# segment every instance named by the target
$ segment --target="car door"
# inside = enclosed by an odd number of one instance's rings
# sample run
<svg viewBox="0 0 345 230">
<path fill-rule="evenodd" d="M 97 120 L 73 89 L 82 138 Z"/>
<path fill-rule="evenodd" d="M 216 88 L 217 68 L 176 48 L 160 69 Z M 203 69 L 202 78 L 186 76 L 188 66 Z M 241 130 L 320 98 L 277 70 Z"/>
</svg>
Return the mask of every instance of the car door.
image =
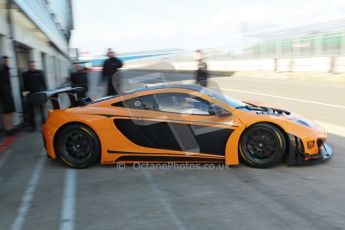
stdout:
<svg viewBox="0 0 345 230">
<path fill-rule="evenodd" d="M 230 114 L 224 118 L 210 113 L 209 109 L 213 103 L 199 97 L 184 93 L 159 93 L 138 97 L 146 111 L 142 113 L 142 119 L 138 123 L 145 136 L 154 144 L 169 151 L 176 151 L 194 153 L 201 153 L 224 156 L 225 154 L 225 148 L 228 140 L 236 125 L 236 119 Z"/>
<path fill-rule="evenodd" d="M 115 117 L 113 120 L 115 126 L 121 133 L 124 136 L 130 141 L 135 144 L 142 147 L 160 149 L 161 145 L 151 137 L 150 138 L 142 127 L 143 126 L 142 121 L 141 114 L 145 109 L 143 105 L 138 97 L 134 97 L 112 104 L 117 110 L 121 110 L 121 114 L 124 114 L 119 117 Z M 128 146 L 128 151 L 133 151 L 137 148 L 132 149 L 130 148 L 134 146 Z"/>
</svg>

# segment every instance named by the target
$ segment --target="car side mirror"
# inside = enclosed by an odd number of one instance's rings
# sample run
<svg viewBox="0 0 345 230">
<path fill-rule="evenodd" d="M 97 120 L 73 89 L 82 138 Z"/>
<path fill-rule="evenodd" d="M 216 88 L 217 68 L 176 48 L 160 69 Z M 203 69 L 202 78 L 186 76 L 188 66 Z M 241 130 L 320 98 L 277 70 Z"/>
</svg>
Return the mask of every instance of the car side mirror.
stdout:
<svg viewBox="0 0 345 230">
<path fill-rule="evenodd" d="M 213 104 L 211 105 L 210 105 L 208 109 L 209 115 L 214 115 L 222 117 L 229 116 L 231 116 L 231 113 L 223 108 L 217 105 Z"/>
</svg>

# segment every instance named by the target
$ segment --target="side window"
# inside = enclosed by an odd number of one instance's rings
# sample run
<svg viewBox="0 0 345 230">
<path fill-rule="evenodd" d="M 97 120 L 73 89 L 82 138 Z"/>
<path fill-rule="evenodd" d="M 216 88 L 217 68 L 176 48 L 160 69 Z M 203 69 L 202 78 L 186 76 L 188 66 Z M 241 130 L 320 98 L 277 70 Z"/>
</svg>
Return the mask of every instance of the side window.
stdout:
<svg viewBox="0 0 345 230">
<path fill-rule="evenodd" d="M 112 106 L 134 109 L 149 110 L 168 112 L 184 114 L 205 115 L 214 115 L 210 109 L 211 103 L 199 97 L 192 95 L 181 93 L 161 93 L 159 94 L 147 95 L 126 100 L 122 101 L 112 104 Z"/>
<path fill-rule="evenodd" d="M 144 95 L 146 96 L 141 96 L 140 98 L 141 104 L 142 102 L 143 109 L 148 110 L 153 110 L 157 108 L 157 104 L 153 96 L 154 95 Z"/>
<path fill-rule="evenodd" d="M 155 97 L 158 106 L 157 110 L 161 111 L 179 113 L 185 114 L 206 115 L 210 115 L 209 113 L 209 109 L 210 103 L 202 98 L 196 97 L 192 95 L 181 93 L 163 93 L 161 94 L 156 94 Z"/>
<path fill-rule="evenodd" d="M 122 101 L 112 104 L 112 106 L 127 108 L 138 109 L 144 109 L 144 108 L 139 98 L 134 98 L 130 99 Z"/>
</svg>

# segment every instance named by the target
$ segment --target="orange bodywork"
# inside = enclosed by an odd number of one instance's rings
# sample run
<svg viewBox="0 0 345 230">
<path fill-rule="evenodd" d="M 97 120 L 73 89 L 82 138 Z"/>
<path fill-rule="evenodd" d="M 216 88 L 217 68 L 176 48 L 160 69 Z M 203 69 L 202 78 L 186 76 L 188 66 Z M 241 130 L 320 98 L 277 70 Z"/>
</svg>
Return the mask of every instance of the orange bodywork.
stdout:
<svg viewBox="0 0 345 230">
<path fill-rule="evenodd" d="M 204 159 L 198 162 L 225 162 L 226 165 L 238 165 L 239 161 L 238 144 L 245 129 L 256 123 L 265 122 L 273 124 L 281 128 L 286 134 L 290 134 L 299 138 L 303 143 L 305 155 L 305 160 L 311 158 L 319 152 L 317 144 L 318 139 L 325 139 L 327 135 L 324 129 L 318 126 L 311 127 L 307 127 L 297 123 L 292 119 L 294 115 L 277 116 L 266 114 L 259 114 L 252 112 L 236 109 L 220 101 L 199 92 L 187 89 L 167 88 L 137 92 L 109 99 L 81 107 L 50 111 L 48 118 L 43 127 L 43 133 L 47 154 L 54 159 L 57 157 L 54 147 L 55 139 L 58 132 L 64 125 L 72 123 L 81 123 L 90 127 L 97 135 L 101 145 L 101 164 L 111 164 L 120 162 L 129 163 L 133 160 L 123 160 L 125 156 L 170 157 L 185 159 L 189 162 L 193 162 L 193 159 Z M 171 123 L 194 125 L 200 127 L 209 127 L 231 129 L 232 131 L 226 143 L 224 155 L 208 153 L 189 152 L 145 147 L 136 144 L 127 138 L 114 124 L 115 119 L 129 119 L 135 121 L 167 122 Z M 185 93 L 199 97 L 220 106 L 230 112 L 231 116 L 177 114 L 177 113 L 131 109 L 113 106 L 114 103 L 128 99 L 154 93 Z M 308 142 L 314 142 L 314 146 L 308 146 Z M 115 151 L 117 154 L 110 152 Z"/>
</svg>

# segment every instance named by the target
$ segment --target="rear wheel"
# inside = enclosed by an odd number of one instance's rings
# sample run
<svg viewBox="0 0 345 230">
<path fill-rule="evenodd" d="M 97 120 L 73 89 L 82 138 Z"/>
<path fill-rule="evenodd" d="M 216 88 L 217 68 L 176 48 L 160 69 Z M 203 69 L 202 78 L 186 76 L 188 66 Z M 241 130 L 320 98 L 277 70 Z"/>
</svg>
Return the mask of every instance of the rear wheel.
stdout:
<svg viewBox="0 0 345 230">
<path fill-rule="evenodd" d="M 286 141 L 283 133 L 280 129 L 273 125 L 265 123 L 261 123 L 252 126 L 246 130 L 240 140 L 239 147 L 240 156 L 243 162 L 248 165 L 254 167 L 261 168 L 265 168 L 270 167 L 280 162 L 286 151 Z"/>
<path fill-rule="evenodd" d="M 63 128 L 59 133 L 56 139 L 55 151 L 62 160 L 68 165 L 75 168 L 83 168 L 88 166 L 95 162 L 98 159 L 100 151 L 100 144 L 98 139 L 96 135 L 93 130 L 86 126 L 81 124 L 72 124 Z"/>
</svg>

